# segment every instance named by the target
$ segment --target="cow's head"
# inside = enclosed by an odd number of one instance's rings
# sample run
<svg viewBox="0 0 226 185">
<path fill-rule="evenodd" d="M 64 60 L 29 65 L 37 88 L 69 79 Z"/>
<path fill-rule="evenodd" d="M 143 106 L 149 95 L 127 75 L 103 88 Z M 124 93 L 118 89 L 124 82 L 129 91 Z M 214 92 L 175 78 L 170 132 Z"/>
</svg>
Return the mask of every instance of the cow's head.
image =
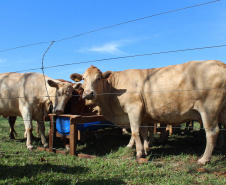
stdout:
<svg viewBox="0 0 226 185">
<path fill-rule="evenodd" d="M 99 94 L 103 93 L 103 89 L 104 81 L 105 81 L 109 78 L 112 73 L 111 71 L 106 71 L 108 72 L 103 73 L 97 68 L 93 66 L 91 66 L 91 67 L 87 69 L 83 75 L 82 75 L 75 73 L 70 75 L 70 78 L 75 81 L 77 82 L 83 80 L 83 87 L 84 91 L 83 94 L 83 98 L 90 100 L 95 100 Z"/>
<path fill-rule="evenodd" d="M 50 92 L 49 97 L 50 95 L 50 100 L 52 104 L 53 108 L 53 113 L 60 114 L 62 114 L 64 111 L 65 106 L 68 101 L 72 96 L 72 93 L 75 88 L 79 85 L 82 85 L 78 83 L 77 84 L 73 84 L 69 82 L 63 82 L 51 80 L 47 80 L 47 82 L 50 88 L 48 88 L 48 92 Z"/>
</svg>

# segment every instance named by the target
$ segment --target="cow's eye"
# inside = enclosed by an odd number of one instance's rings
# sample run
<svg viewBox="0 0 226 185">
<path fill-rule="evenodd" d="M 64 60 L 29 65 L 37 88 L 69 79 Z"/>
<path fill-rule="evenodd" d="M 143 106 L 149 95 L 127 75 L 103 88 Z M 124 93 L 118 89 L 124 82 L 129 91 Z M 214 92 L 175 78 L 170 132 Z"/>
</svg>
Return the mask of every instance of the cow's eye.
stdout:
<svg viewBox="0 0 226 185">
<path fill-rule="evenodd" d="M 85 78 L 82 78 L 82 80 L 85 80 Z"/>
<path fill-rule="evenodd" d="M 98 82 L 100 79 L 99 75 L 97 78 Z"/>
<path fill-rule="evenodd" d="M 60 92 L 57 92 L 57 95 L 60 96 Z"/>
</svg>

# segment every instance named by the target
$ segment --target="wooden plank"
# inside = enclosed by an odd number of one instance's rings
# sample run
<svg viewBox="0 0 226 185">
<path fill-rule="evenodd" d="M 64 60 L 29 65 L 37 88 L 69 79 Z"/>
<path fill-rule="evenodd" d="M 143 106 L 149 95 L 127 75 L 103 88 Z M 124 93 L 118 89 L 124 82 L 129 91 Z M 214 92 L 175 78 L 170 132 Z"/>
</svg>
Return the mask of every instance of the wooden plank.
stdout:
<svg viewBox="0 0 226 185">
<path fill-rule="evenodd" d="M 91 122 L 102 121 L 106 121 L 106 119 L 102 116 L 80 116 L 82 117 L 77 117 L 75 118 L 77 123 L 77 124 L 81 124 Z"/>
<path fill-rule="evenodd" d="M 49 148 L 52 149 L 54 144 L 53 141 L 54 143 L 54 127 L 53 116 L 50 116 L 50 125 L 49 140 Z"/>
<path fill-rule="evenodd" d="M 78 157 L 85 158 L 96 158 L 97 156 L 85 154 L 78 154 Z"/>
<path fill-rule="evenodd" d="M 66 138 L 69 139 L 70 137 L 70 135 L 63 135 L 57 132 L 56 133 L 56 137 Z"/>
</svg>

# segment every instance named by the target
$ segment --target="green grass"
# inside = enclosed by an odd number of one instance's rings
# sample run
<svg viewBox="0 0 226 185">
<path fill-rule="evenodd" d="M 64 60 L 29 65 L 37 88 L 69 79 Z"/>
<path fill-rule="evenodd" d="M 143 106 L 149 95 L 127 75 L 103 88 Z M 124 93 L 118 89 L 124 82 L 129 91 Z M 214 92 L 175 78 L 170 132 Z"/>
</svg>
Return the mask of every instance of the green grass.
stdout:
<svg viewBox="0 0 226 185">
<path fill-rule="evenodd" d="M 211 162 L 205 166 L 198 166 L 196 163 L 205 150 L 205 133 L 196 131 L 183 135 L 171 135 L 166 145 L 153 146 L 148 156 L 149 161 L 139 164 L 135 161 L 135 149 L 130 149 L 126 148 L 130 138 L 130 135 L 121 135 L 116 132 L 113 134 L 109 128 L 106 132 L 101 132 L 100 137 L 95 138 L 92 134 L 85 138 L 82 142 L 78 144 L 78 152 L 97 156 L 97 158 L 91 159 L 86 159 L 64 155 L 38 151 L 35 149 L 32 151 L 26 150 L 25 141 L 23 137 L 24 127 L 22 120 L 18 119 L 15 126 L 18 135 L 15 140 L 9 139 L 9 125 L 6 119 L 0 118 L 0 184 L 68 184 L 152 184 L 226 184 L 226 169 L 225 150 L 218 150 L 214 151 Z M 40 138 L 33 133 L 37 137 L 33 143 L 35 147 L 41 146 Z M 48 133 L 48 122 L 46 125 L 46 133 Z M 59 147 L 61 147 L 61 142 L 59 139 Z M 159 136 L 155 135 L 156 139 Z"/>
</svg>

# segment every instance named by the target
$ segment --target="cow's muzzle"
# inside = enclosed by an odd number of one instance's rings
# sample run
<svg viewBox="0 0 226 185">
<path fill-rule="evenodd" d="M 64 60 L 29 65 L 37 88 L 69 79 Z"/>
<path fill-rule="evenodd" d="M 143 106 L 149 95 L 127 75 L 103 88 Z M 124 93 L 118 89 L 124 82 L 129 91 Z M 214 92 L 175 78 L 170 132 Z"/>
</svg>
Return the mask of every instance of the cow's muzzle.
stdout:
<svg viewBox="0 0 226 185">
<path fill-rule="evenodd" d="M 60 114 L 64 114 L 62 113 L 65 111 L 58 109 L 57 110 L 56 109 L 54 113 L 58 115 Z"/>
<path fill-rule="evenodd" d="M 89 90 L 85 90 L 87 91 L 84 91 L 82 97 L 85 99 L 90 100 L 94 99 L 94 92 Z"/>
</svg>

